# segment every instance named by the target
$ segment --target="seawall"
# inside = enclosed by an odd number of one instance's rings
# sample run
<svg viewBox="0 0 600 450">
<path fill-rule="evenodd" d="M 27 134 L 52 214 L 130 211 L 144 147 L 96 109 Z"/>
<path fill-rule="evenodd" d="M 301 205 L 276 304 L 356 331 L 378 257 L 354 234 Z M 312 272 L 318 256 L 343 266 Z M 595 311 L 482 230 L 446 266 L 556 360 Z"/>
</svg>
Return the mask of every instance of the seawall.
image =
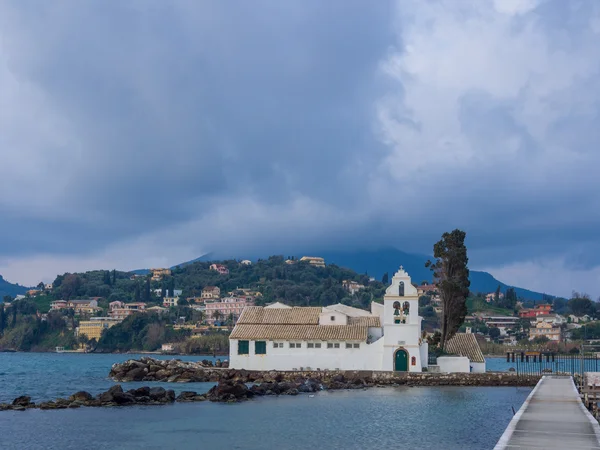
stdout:
<svg viewBox="0 0 600 450">
<path fill-rule="evenodd" d="M 233 381 L 247 383 L 261 383 L 284 382 L 301 383 L 309 379 L 321 383 L 327 389 L 349 389 L 347 388 L 395 385 L 424 386 L 535 386 L 541 377 L 536 375 L 520 376 L 510 372 L 466 373 L 454 373 L 450 374 L 419 372 L 347 371 L 253 371 L 224 368 L 207 367 L 199 363 L 174 360 L 168 361 L 143 358 L 137 360 L 131 360 L 113 365 L 109 376 L 116 381 L 150 381 L 173 382 L 218 382 Z"/>
</svg>

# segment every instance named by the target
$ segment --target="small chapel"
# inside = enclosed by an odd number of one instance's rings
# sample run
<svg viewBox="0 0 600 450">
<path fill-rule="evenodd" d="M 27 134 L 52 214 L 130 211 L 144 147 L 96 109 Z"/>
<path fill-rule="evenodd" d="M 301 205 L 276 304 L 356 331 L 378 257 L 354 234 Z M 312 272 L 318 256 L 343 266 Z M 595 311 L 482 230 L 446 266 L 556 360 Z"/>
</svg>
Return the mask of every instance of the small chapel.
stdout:
<svg viewBox="0 0 600 450">
<path fill-rule="evenodd" d="M 230 336 L 230 367 L 238 369 L 259 370 L 366 370 L 412 372 L 421 372 L 423 367 L 427 367 L 428 355 L 428 343 L 422 339 L 421 323 L 423 318 L 418 315 L 418 295 L 409 275 L 401 266 L 393 276 L 382 303 L 372 302 L 369 311 L 340 304 L 323 307 L 292 307 L 279 302 L 265 307 L 251 306 L 244 309 Z"/>
</svg>

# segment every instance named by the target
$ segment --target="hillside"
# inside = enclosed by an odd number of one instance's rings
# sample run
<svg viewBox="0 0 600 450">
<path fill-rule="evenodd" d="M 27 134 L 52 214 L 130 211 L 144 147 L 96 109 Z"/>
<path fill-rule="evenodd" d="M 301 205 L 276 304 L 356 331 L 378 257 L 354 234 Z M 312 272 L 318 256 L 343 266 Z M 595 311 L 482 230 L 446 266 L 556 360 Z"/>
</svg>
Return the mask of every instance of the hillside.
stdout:
<svg viewBox="0 0 600 450">
<path fill-rule="evenodd" d="M 17 295 L 21 295 L 25 293 L 28 288 L 21 286 L 17 284 L 13 284 L 3 279 L 3 278 L 0 274 L 0 304 L 4 296 L 9 296 L 14 297 Z"/>
<path fill-rule="evenodd" d="M 324 257 L 327 263 L 351 269 L 360 274 L 367 274 L 379 281 L 386 272 L 391 276 L 401 264 L 411 276 L 413 281 L 419 283 L 424 280 L 430 281 L 432 277 L 430 270 L 425 267 L 425 261 L 433 260 L 433 256 L 407 253 L 392 247 L 373 250 L 341 251 L 331 251 L 314 249 L 303 254 Z M 471 286 L 471 292 L 493 293 L 500 284 L 502 292 L 513 286 L 519 298 L 538 301 L 554 297 L 545 294 L 506 284 L 496 279 L 490 274 L 486 272 L 471 270 L 470 274 Z M 219 253 L 209 253 L 194 260 L 179 264 L 179 268 L 196 262 L 204 262 L 221 259 Z M 253 260 L 266 257 L 262 255 L 239 255 L 239 259 L 247 258 Z M 296 254 L 292 252 L 286 254 Z"/>
</svg>

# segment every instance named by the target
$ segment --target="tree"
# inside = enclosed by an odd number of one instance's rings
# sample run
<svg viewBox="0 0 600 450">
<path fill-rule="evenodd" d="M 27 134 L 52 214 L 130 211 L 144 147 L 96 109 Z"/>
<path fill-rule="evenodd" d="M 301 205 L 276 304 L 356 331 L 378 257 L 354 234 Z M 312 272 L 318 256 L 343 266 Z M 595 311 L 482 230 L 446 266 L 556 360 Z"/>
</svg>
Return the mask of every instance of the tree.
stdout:
<svg viewBox="0 0 600 450">
<path fill-rule="evenodd" d="M 3 302 L 6 304 L 11 303 L 13 299 L 10 295 L 4 295 L 3 298 Z"/>
<path fill-rule="evenodd" d="M 3 336 L 3 333 L 6 326 L 6 314 L 3 305 L 0 305 L 0 336 Z"/>
<path fill-rule="evenodd" d="M 150 292 L 151 294 L 150 287 L 150 277 L 147 277 L 146 280 L 144 288 L 143 302 L 150 302 L 151 297 Z"/>
<path fill-rule="evenodd" d="M 513 310 L 516 308 L 517 300 L 517 295 L 515 290 L 512 286 L 506 290 L 503 300 L 501 302 L 502 307 Z"/>
<path fill-rule="evenodd" d="M 116 271 L 114 268 L 112 271 L 112 285 L 115 285 L 116 283 Z"/>
<path fill-rule="evenodd" d="M 141 297 L 140 287 L 139 283 L 136 283 L 134 287 L 134 296 L 135 302 L 139 302 Z"/>
<path fill-rule="evenodd" d="M 494 304 L 498 305 L 500 301 L 501 286 L 499 284 L 494 294 Z"/>
<path fill-rule="evenodd" d="M 170 297 L 174 297 L 175 281 L 176 280 L 172 277 L 171 277 L 168 282 L 168 296 Z"/>
<path fill-rule="evenodd" d="M 79 334 L 77 341 L 83 347 L 85 347 L 89 342 L 88 336 L 85 334 Z"/>
<path fill-rule="evenodd" d="M 180 297 L 178 301 L 178 305 L 183 306 L 188 306 L 189 304 L 189 303 L 186 298 Z"/>
<path fill-rule="evenodd" d="M 37 288 L 41 290 L 43 290 L 45 286 L 46 285 L 42 282 L 40 282 L 39 284 L 38 282 Z"/>
<path fill-rule="evenodd" d="M 382 281 L 381 279 L 382 284 L 387 285 L 389 282 L 389 273 L 387 272 L 385 272 L 382 277 Z"/>
<path fill-rule="evenodd" d="M 213 318 L 215 322 L 220 322 L 223 316 L 223 315 L 219 310 L 215 310 L 212 315 Z"/>
<path fill-rule="evenodd" d="M 489 335 L 492 339 L 496 340 L 500 335 L 501 334 L 499 329 L 497 327 L 493 327 L 489 329 Z"/>
<path fill-rule="evenodd" d="M 13 304 L 11 304 L 12 320 L 12 326 L 14 327 L 16 326 L 17 318 L 17 306 L 16 302 Z"/>
<path fill-rule="evenodd" d="M 573 314 L 577 316 L 582 316 L 588 314 L 592 315 L 595 311 L 594 305 L 590 298 L 587 294 L 581 294 L 577 292 L 573 292 L 573 296 L 567 303 Z"/>
<path fill-rule="evenodd" d="M 466 232 L 456 229 L 451 232 L 444 233 L 441 240 L 434 245 L 434 255 L 436 262 L 427 261 L 426 267 L 430 267 L 433 272 L 434 281 L 439 290 L 442 307 L 440 348 L 444 349 L 445 344 L 458 330 L 463 323 L 467 313 L 466 299 L 469 294 L 469 285 L 470 287 L 467 251 L 465 244 Z"/>
<path fill-rule="evenodd" d="M 62 296 L 67 300 L 71 299 L 72 297 L 76 297 L 79 289 L 81 285 L 81 281 L 80 277 L 76 274 L 66 274 L 62 280 L 61 289 Z"/>
</svg>

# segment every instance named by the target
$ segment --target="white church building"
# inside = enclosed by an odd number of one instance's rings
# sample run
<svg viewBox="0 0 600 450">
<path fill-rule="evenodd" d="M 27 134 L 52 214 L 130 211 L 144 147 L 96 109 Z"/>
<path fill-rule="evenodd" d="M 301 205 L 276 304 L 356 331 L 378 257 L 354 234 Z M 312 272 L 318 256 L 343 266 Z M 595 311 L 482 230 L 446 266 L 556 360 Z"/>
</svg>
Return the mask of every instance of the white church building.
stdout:
<svg viewBox="0 0 600 450">
<path fill-rule="evenodd" d="M 418 314 L 418 294 L 408 274 L 400 267 L 387 290 L 382 304 L 373 302 L 369 311 L 338 304 L 325 307 L 292 307 L 279 303 L 264 307 L 252 306 L 244 309 L 230 336 L 230 367 L 238 369 L 259 370 L 365 370 L 421 372 L 428 362 L 428 344 L 422 337 L 421 325 L 422 319 Z"/>
</svg>

